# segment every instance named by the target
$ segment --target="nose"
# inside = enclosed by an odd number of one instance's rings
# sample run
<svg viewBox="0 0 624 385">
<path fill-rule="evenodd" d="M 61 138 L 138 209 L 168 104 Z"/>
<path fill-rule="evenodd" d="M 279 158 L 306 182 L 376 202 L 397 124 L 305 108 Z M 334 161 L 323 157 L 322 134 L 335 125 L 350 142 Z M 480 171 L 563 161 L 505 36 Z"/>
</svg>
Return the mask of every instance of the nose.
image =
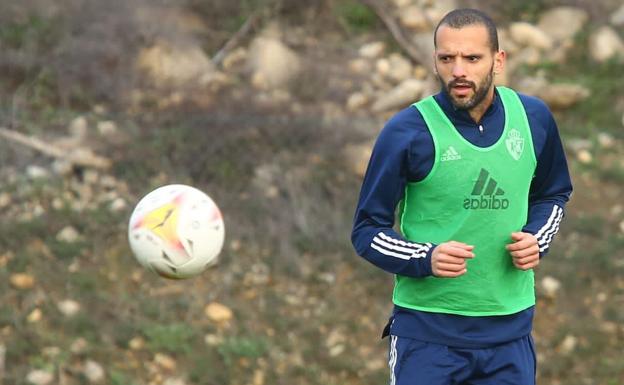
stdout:
<svg viewBox="0 0 624 385">
<path fill-rule="evenodd" d="M 466 73 L 464 67 L 461 62 L 455 62 L 454 66 L 453 64 L 452 73 L 453 77 L 458 78 L 465 77 L 466 75 Z"/>
</svg>

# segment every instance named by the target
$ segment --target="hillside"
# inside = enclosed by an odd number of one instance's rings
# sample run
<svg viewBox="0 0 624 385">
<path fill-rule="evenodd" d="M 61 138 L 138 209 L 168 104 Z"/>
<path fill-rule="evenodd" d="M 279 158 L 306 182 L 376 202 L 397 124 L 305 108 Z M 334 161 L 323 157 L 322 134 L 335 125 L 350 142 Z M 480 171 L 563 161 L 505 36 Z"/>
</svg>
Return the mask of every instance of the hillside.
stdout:
<svg viewBox="0 0 624 385">
<path fill-rule="evenodd" d="M 430 62 L 432 21 L 457 5 L 476 5 L 493 14 L 501 30 L 501 45 L 509 54 L 507 70 L 497 81 L 546 100 L 556 117 L 569 160 L 575 191 L 554 246 L 537 270 L 538 309 L 535 324 L 540 384 L 591 385 L 624 385 L 624 78 L 624 10 L 619 1 L 507 2 L 400 0 L 371 1 L 339 0 L 160 1 L 26 0 L 18 4 L 0 3 L 0 229 L 0 384 L 226 385 L 323 385 L 378 384 L 387 382 L 387 341 L 378 338 L 391 309 L 392 278 L 355 255 L 350 243 L 351 219 L 372 143 L 387 119 L 410 102 L 438 90 Z M 128 218 L 135 203 L 152 188 L 171 183 L 187 183 L 208 192 L 221 207 L 226 225 L 226 244 L 218 264 L 197 278 L 183 281 L 166 281 L 141 268 L 132 257 L 126 238 Z"/>
</svg>

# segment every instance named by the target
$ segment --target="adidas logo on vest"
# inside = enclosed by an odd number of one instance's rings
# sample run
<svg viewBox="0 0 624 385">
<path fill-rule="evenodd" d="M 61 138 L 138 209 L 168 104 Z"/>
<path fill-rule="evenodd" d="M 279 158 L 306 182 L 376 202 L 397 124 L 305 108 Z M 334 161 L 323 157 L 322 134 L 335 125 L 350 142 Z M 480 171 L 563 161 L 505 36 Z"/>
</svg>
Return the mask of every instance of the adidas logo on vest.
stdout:
<svg viewBox="0 0 624 385">
<path fill-rule="evenodd" d="M 463 204 L 464 209 L 476 210 L 479 209 L 490 209 L 494 210 L 505 209 L 509 208 L 509 200 L 503 197 L 506 193 L 502 188 L 498 187 L 498 183 L 492 178 L 487 170 L 481 169 L 480 173 L 471 193 L 471 197 L 465 197 Z"/>
<path fill-rule="evenodd" d="M 445 161 L 460 160 L 461 156 L 456 150 L 453 146 L 449 146 L 446 151 L 442 154 L 441 161 Z"/>
</svg>

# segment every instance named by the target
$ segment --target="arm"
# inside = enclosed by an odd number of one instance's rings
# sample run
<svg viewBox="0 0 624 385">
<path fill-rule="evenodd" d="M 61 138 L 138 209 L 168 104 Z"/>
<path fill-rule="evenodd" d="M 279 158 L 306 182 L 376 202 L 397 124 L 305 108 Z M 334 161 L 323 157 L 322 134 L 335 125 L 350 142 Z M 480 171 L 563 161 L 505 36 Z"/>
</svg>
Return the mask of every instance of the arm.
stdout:
<svg viewBox="0 0 624 385">
<path fill-rule="evenodd" d="M 546 136 L 544 143 L 537 157 L 537 164 L 535 174 L 529 191 L 529 209 L 527 223 L 524 227 L 523 231 L 534 235 L 538 242 L 540 258 L 546 254 L 554 237 L 558 231 L 562 219 L 564 215 L 564 209 L 572 192 L 572 184 L 563 147 L 555 121 L 549 112 L 546 122 Z"/>
<path fill-rule="evenodd" d="M 382 131 L 376 141 L 361 189 L 358 204 L 356 209 L 351 239 L 357 253 L 376 266 L 390 273 L 414 277 L 424 277 L 432 274 L 431 257 L 434 245 L 430 243 L 417 243 L 408 241 L 394 230 L 396 208 L 402 198 L 408 180 L 410 153 L 410 130 L 405 129 L 402 119 L 398 118 L 390 121 Z"/>
<path fill-rule="evenodd" d="M 564 209 L 572 191 L 572 185 L 567 165 L 565 154 L 558 131 L 556 123 L 546 105 L 536 99 L 530 99 L 525 102 L 532 130 L 537 162 L 535 174 L 530 187 L 528 216 L 527 223 L 520 232 L 511 234 L 512 243 L 506 247 L 512 255 L 514 264 L 519 268 L 525 270 L 535 267 L 539 264 L 539 259 L 546 254 L 554 237 L 558 231 L 560 223 L 564 215 Z"/>
</svg>

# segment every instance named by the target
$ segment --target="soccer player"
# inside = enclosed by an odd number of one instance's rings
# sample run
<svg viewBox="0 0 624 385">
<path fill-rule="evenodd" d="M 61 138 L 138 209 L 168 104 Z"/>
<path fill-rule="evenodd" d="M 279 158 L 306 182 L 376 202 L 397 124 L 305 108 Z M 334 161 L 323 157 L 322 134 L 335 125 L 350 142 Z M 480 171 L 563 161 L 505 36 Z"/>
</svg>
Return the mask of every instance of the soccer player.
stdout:
<svg viewBox="0 0 624 385">
<path fill-rule="evenodd" d="M 383 334 L 390 335 L 390 385 L 535 384 L 536 358 L 531 332 L 535 301 L 533 270 L 548 250 L 560 224 L 572 187 L 565 156 L 556 124 L 547 106 L 541 100 L 493 84 L 493 78 L 504 69 L 506 54 L 499 47 L 496 27 L 490 17 L 479 10 L 459 9 L 448 13 L 437 26 L 434 35 L 434 62 L 441 89 L 439 93 L 419 101 L 392 117 L 378 136 L 362 186 L 352 232 L 352 242 L 357 253 L 378 267 L 396 275 L 393 296 L 394 309 Z M 395 212 L 400 226 L 400 233 L 394 230 Z"/>
</svg>

